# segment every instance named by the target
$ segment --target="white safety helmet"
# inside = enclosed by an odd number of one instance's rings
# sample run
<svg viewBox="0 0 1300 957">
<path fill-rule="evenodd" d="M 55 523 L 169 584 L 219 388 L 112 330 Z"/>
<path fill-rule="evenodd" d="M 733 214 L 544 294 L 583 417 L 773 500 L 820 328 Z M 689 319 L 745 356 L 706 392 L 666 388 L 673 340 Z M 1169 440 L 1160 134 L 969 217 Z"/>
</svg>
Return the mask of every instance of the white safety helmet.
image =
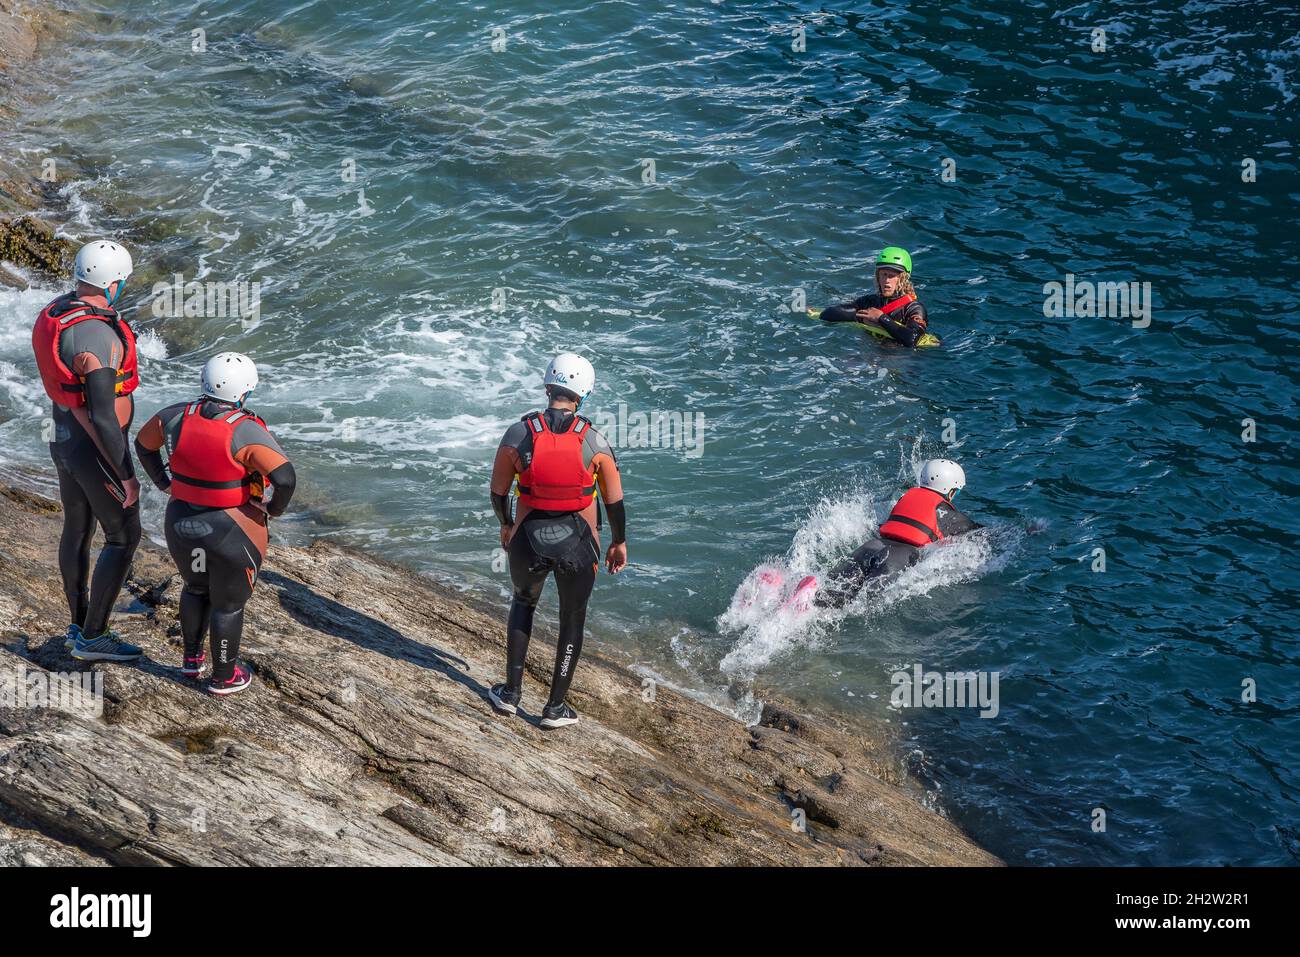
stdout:
<svg viewBox="0 0 1300 957">
<path fill-rule="evenodd" d="M 933 459 L 924 463 L 921 470 L 919 482 L 920 486 L 935 491 L 950 500 L 966 485 L 964 470 L 957 463 L 946 459 Z"/>
<path fill-rule="evenodd" d="M 580 403 L 594 388 L 594 369 L 586 359 L 573 353 L 564 353 L 557 356 L 549 363 L 544 376 L 544 386 L 554 385 L 576 395 Z"/>
<path fill-rule="evenodd" d="M 87 244 L 80 249 L 75 257 L 74 274 L 75 281 L 106 290 L 115 282 L 124 282 L 133 273 L 133 262 L 127 250 L 115 241 L 97 240 Z M 120 286 L 110 303 L 121 294 Z"/>
<path fill-rule="evenodd" d="M 224 352 L 210 358 L 203 367 L 201 379 L 203 395 L 238 405 L 255 389 L 259 381 L 255 365 L 247 356 L 233 352 Z"/>
</svg>

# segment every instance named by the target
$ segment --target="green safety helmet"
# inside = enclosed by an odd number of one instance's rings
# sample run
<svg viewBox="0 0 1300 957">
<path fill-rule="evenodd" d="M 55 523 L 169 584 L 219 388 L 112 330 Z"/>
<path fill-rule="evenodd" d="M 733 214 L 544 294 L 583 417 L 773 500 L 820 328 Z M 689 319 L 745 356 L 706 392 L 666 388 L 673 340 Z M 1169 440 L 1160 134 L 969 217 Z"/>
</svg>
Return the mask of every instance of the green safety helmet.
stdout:
<svg viewBox="0 0 1300 957">
<path fill-rule="evenodd" d="M 904 248 L 893 246 L 883 248 L 876 260 L 876 266 L 892 266 L 901 269 L 910 274 L 912 270 L 912 260 L 910 254 Z"/>
</svg>

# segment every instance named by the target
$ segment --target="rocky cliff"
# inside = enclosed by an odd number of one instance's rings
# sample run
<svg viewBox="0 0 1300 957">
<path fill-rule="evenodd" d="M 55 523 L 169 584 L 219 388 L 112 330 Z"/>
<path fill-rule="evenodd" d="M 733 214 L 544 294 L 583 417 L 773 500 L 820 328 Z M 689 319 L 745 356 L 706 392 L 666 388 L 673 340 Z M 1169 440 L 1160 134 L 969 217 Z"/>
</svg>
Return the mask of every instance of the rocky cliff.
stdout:
<svg viewBox="0 0 1300 957">
<path fill-rule="evenodd" d="M 309 548 L 274 546 L 247 615 L 245 652 L 258 677 L 252 690 L 216 699 L 179 674 L 178 580 L 165 553 L 145 542 L 114 622 L 148 652 L 141 664 L 82 665 L 67 656 L 61 639 L 67 616 L 54 558 L 61 518 L 56 503 L 4 486 L 0 491 L 0 682 L 10 690 L 0 709 L 0 863 L 223 864 L 541 864 L 954 865 L 998 863 L 892 777 L 881 742 L 771 701 L 754 728 L 662 686 L 649 694 L 640 677 L 593 654 L 583 658 L 570 699 L 582 716 L 580 725 L 547 733 L 536 725 L 555 646 L 540 632 L 529 656 L 524 717 L 499 718 L 484 695 L 504 666 L 502 615 L 472 608 L 460 596 L 405 568 L 321 541 Z M 13 691 L 69 672 L 90 690 L 102 679 L 103 707 L 51 708 Z"/>
</svg>

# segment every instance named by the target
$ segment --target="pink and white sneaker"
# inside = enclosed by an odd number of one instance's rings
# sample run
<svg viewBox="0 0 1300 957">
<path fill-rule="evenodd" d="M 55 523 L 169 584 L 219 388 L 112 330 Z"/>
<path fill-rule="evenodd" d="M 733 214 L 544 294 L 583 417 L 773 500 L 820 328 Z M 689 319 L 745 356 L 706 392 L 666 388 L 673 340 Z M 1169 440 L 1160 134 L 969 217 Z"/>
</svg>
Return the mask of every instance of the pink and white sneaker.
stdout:
<svg viewBox="0 0 1300 957">
<path fill-rule="evenodd" d="M 201 675 L 206 661 L 206 652 L 201 652 L 197 657 L 185 656 L 181 672 L 183 676 L 191 678 L 196 678 Z"/>
<path fill-rule="evenodd" d="M 793 611 L 799 614 L 805 614 L 812 609 L 818 586 L 818 579 L 814 576 L 810 575 L 804 577 L 796 586 L 791 596 L 782 607 Z"/>
<path fill-rule="evenodd" d="M 219 681 L 214 678 L 210 679 L 207 690 L 211 695 L 229 695 L 243 690 L 251 685 L 254 676 L 244 666 L 237 664 L 232 675 L 229 679 Z"/>
</svg>

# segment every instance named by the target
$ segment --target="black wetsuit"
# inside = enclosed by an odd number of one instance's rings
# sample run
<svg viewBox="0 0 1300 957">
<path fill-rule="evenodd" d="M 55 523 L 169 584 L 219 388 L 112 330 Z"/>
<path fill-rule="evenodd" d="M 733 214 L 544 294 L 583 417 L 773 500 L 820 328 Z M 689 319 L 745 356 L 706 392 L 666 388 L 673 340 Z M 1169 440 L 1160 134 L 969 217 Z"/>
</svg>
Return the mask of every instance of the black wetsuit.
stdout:
<svg viewBox="0 0 1300 957">
<path fill-rule="evenodd" d="M 877 323 L 888 332 L 893 339 L 909 347 L 915 347 L 918 340 L 927 331 L 928 321 L 926 308 L 921 302 L 915 301 L 887 316 L 882 316 Z M 861 322 L 855 311 L 870 308 L 882 309 L 886 304 L 884 297 L 878 294 L 867 294 L 851 302 L 827 307 L 820 315 L 821 319 L 828 322 Z"/>
<path fill-rule="evenodd" d="M 547 707 L 557 707 L 563 704 L 582 649 L 587 606 L 594 587 L 599 559 L 598 545 L 590 524 L 581 513 L 533 509 L 524 516 L 510 542 L 508 554 L 513 591 L 507 626 L 507 688 L 514 693 L 521 689 L 535 610 L 548 575 L 554 573 L 559 597 L 559 621 L 557 650 Z M 525 422 L 517 423 L 508 431 L 500 444 L 517 450 L 520 464 L 526 466 L 532 455 L 531 435 Z M 614 457 L 608 442 L 593 426 L 588 429 L 583 442 L 584 464 L 590 469 L 597 455 L 607 456 L 612 464 Z M 548 427 L 555 432 L 566 432 L 574 423 L 574 412 L 550 407 L 544 411 Z M 622 501 L 607 506 L 615 543 L 623 541 L 625 515 Z M 510 524 L 505 497 L 493 496 L 493 506 L 503 524 Z"/>
<path fill-rule="evenodd" d="M 588 602 L 594 587 L 599 556 L 589 525 L 575 513 L 535 510 L 526 517 L 512 538 L 508 552 L 510 572 L 514 590 L 508 618 L 507 649 L 507 685 L 512 691 L 521 688 L 535 610 L 548 574 L 554 572 L 559 600 L 559 619 L 557 651 L 547 706 L 558 706 L 564 702 L 582 648 Z"/>
<path fill-rule="evenodd" d="M 261 473 L 274 486 L 274 495 L 264 510 L 259 501 L 228 508 L 198 505 L 172 497 L 166 509 L 164 527 L 168 549 L 185 583 L 180 595 L 180 616 L 185 657 L 190 660 L 202 654 L 205 638 L 210 639 L 214 682 L 228 681 L 234 674 L 241 639 L 244 608 L 252 594 L 269 542 L 267 517 L 279 517 L 288 506 L 296 487 L 296 474 L 276 441 L 262 425 L 250 417 L 240 420 L 233 430 L 228 454 L 252 473 Z M 176 449 L 188 402 L 166 407 L 146 423 L 136 441 L 136 449 L 145 470 L 158 488 L 169 491 L 172 481 L 159 449 Z M 230 414 L 235 406 L 205 399 L 198 414 L 208 418 Z"/>
<path fill-rule="evenodd" d="M 921 547 L 895 540 L 876 537 L 867 541 L 831 571 L 826 581 L 817 591 L 815 603 L 821 606 L 840 607 L 852 600 L 868 581 L 898 573 L 920 560 Z M 945 502 L 940 502 L 937 509 L 938 528 L 946 539 L 983 527 Z"/>
<path fill-rule="evenodd" d="M 72 622 L 80 626 L 87 638 L 95 638 L 106 632 L 111 611 L 123 586 L 142 533 L 138 502 L 123 508 L 127 493 L 123 483 L 136 477 L 126 435 L 135 411 L 131 396 L 116 397 L 116 361 L 125 345 L 109 323 L 89 320 L 71 326 L 59 337 L 59 356 L 68 368 L 74 368 L 77 356 L 91 354 L 101 366 L 84 375 L 84 391 L 89 430 L 71 409 L 52 402 L 53 441 L 48 446 L 58 477 L 64 520 L 59 549 L 59 566 Z M 92 579 L 89 572 L 89 554 L 97 523 L 103 530 L 105 538 Z M 119 403 L 125 410 L 125 426 L 118 413 Z"/>
</svg>

